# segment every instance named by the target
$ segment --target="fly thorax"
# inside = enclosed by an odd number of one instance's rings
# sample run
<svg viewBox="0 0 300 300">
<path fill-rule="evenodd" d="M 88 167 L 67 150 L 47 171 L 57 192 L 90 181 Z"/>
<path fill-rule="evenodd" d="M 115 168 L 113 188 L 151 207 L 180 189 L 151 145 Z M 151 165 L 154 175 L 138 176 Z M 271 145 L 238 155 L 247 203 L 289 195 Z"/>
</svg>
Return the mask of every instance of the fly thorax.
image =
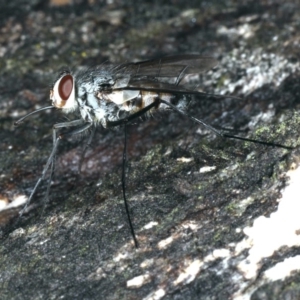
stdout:
<svg viewBox="0 0 300 300">
<path fill-rule="evenodd" d="M 94 123 L 98 123 L 99 121 L 98 119 L 103 117 L 103 111 L 100 115 L 98 114 L 94 111 L 97 110 L 97 101 L 95 101 L 95 96 L 91 93 L 87 91 L 87 86 L 83 85 L 78 89 L 77 98 L 78 107 L 82 118 L 82 119 L 87 122 Z"/>
<path fill-rule="evenodd" d="M 103 98 L 99 98 L 99 92 L 91 93 L 83 92 L 80 97 L 78 97 L 79 108 L 82 117 L 85 121 L 94 123 L 95 124 L 102 124 L 105 128 L 106 120 L 113 121 L 118 120 L 118 114 L 119 110 L 119 106 L 112 102 L 104 100 Z"/>
</svg>

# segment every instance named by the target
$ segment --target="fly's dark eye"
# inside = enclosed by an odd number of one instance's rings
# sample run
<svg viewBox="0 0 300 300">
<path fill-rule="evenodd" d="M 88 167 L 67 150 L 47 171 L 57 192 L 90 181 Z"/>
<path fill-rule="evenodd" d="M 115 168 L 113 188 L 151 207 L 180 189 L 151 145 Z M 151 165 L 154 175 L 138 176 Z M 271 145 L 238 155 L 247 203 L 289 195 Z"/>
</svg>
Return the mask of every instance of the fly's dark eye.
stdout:
<svg viewBox="0 0 300 300">
<path fill-rule="evenodd" d="M 61 99 L 65 101 L 68 100 L 69 97 L 72 91 L 73 87 L 73 78 L 70 74 L 63 76 L 60 81 L 58 89 L 59 97 L 60 95 Z"/>
</svg>

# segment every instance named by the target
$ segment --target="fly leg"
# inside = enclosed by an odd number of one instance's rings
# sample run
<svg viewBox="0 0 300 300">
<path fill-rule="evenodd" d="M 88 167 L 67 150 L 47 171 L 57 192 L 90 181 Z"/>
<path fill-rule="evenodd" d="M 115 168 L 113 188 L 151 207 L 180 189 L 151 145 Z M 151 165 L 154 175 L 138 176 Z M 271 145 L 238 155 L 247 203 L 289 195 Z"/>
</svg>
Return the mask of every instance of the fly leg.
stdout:
<svg viewBox="0 0 300 300">
<path fill-rule="evenodd" d="M 84 121 L 80 119 L 78 120 L 74 120 L 74 121 L 55 124 L 53 127 L 53 147 L 51 153 L 43 170 L 42 173 L 41 177 L 39 178 L 30 194 L 30 195 L 24 207 L 20 212 L 19 214 L 19 218 L 21 218 L 23 214 L 26 210 L 32 199 L 37 189 L 42 181 L 45 177 L 50 167 L 50 178 L 48 184 L 46 193 L 46 197 L 48 197 L 49 192 L 51 183 L 52 176 L 54 168 L 54 163 L 55 157 L 59 142 L 61 139 L 67 136 L 72 136 L 83 132 L 92 126 L 92 123 L 84 123 Z M 80 124 L 81 126 L 67 133 L 62 135 L 62 134 L 57 137 L 57 130 L 60 128 L 67 128 L 77 126 L 79 126 Z"/>
<path fill-rule="evenodd" d="M 165 104 L 171 108 L 175 111 L 187 117 L 195 122 L 204 126 L 209 129 L 216 134 L 221 137 L 226 138 L 238 139 L 239 140 L 246 141 L 269 146 L 278 147 L 291 150 L 291 149 L 295 148 L 291 147 L 275 143 L 268 142 L 259 140 L 249 139 L 251 138 L 246 138 L 234 135 L 231 135 L 223 133 L 200 119 L 198 119 L 179 109 L 177 107 L 170 103 L 166 101 L 161 99 L 160 102 Z"/>
<path fill-rule="evenodd" d="M 136 248 L 138 248 L 139 247 L 137 239 L 135 234 L 133 225 L 130 217 L 129 208 L 126 196 L 126 169 L 127 155 L 126 157 L 127 151 L 127 124 L 124 124 L 124 144 L 122 162 L 122 189 L 124 202 L 126 213 L 128 217 L 128 220 L 131 232 L 134 242 Z"/>
<path fill-rule="evenodd" d="M 82 173 L 81 172 L 81 171 L 83 160 L 85 156 L 87 150 L 90 146 L 93 139 L 96 131 L 96 127 L 93 127 L 92 131 L 85 145 L 81 154 L 81 155 L 78 168 L 78 174 Z"/>
<path fill-rule="evenodd" d="M 122 188 L 124 203 L 130 229 L 134 242 L 136 248 L 138 248 L 139 247 L 132 222 L 130 217 L 129 208 L 126 196 L 126 169 L 127 155 L 126 157 L 127 149 L 127 124 L 131 122 L 133 120 L 143 115 L 150 110 L 158 105 L 159 101 L 159 99 L 156 100 L 158 101 L 155 101 L 138 112 L 129 116 L 126 118 L 115 121 L 107 121 L 106 126 L 108 127 L 112 127 L 120 125 L 124 125 L 124 144 L 122 164 Z"/>
</svg>

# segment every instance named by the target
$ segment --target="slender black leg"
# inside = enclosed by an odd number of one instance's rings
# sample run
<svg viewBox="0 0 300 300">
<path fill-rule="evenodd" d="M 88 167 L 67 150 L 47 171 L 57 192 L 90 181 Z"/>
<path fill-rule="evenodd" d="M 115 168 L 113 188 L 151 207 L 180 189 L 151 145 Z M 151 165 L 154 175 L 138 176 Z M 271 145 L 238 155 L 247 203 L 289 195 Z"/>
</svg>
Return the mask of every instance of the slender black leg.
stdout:
<svg viewBox="0 0 300 300">
<path fill-rule="evenodd" d="M 275 143 L 272 143 L 264 141 L 251 139 L 237 136 L 233 135 L 225 134 L 218 130 L 201 120 L 189 115 L 172 104 L 164 100 L 160 100 L 160 102 L 165 104 L 172 108 L 175 111 L 187 117 L 195 122 L 204 126 L 212 131 L 219 136 L 226 138 L 230 138 L 235 139 L 246 141 L 264 145 L 278 147 L 291 150 L 295 148 L 291 147 Z"/>
<path fill-rule="evenodd" d="M 81 172 L 82 164 L 87 150 L 90 146 L 96 131 L 96 127 L 93 127 L 93 128 L 87 142 L 86 143 L 82 152 L 81 155 L 78 168 L 78 173 L 80 174 Z"/>
<path fill-rule="evenodd" d="M 78 126 L 85 124 L 89 124 L 91 123 L 87 123 L 81 119 L 76 119 L 78 120 L 75 120 L 67 122 L 58 123 L 53 125 L 53 127 L 54 129 L 65 128 L 73 127 Z"/>
<path fill-rule="evenodd" d="M 57 149 L 59 142 L 63 137 L 75 135 L 85 131 L 86 130 L 92 126 L 92 124 L 90 123 L 86 123 L 82 126 L 77 128 L 72 131 L 58 137 L 56 137 L 56 129 L 64 127 L 64 128 L 69 127 L 78 126 L 78 125 L 83 123 L 82 119 L 69 122 L 56 124 L 53 128 L 53 147 L 51 153 L 43 170 L 41 176 L 36 183 L 24 207 L 20 212 L 19 214 L 19 218 L 21 217 L 27 208 L 31 201 L 38 187 L 42 181 L 45 177 L 47 172 L 50 168 L 51 173 L 50 176 L 50 181 L 51 180 L 54 167 L 54 160 Z M 48 196 L 49 191 L 51 183 L 51 181 L 48 184 L 46 196 Z M 61 125 L 63 124 L 64 126 Z"/>
<path fill-rule="evenodd" d="M 53 175 L 55 166 L 55 160 L 56 152 L 53 156 L 50 167 L 50 169 L 47 187 L 45 197 L 44 196 L 45 202 L 48 202 L 49 198 L 49 194 L 52 180 Z M 53 128 L 53 148 L 55 144 L 57 139 L 57 133 L 56 135 L 57 129 Z M 46 205 L 43 205 L 43 209 L 41 215 L 43 215 L 44 214 L 45 206 Z"/>
<path fill-rule="evenodd" d="M 126 212 L 128 219 L 129 224 L 131 232 L 134 242 L 136 248 L 138 248 L 138 242 L 136 237 L 135 234 L 131 219 L 129 211 L 129 209 L 126 196 L 126 164 L 127 156 L 126 158 L 127 148 L 127 124 L 124 124 L 124 145 L 123 154 L 122 173 L 122 186 L 123 196 L 125 207 Z"/>
<path fill-rule="evenodd" d="M 57 138 L 57 133 L 58 129 L 63 128 L 67 128 L 76 126 L 84 124 L 84 122 L 82 119 L 79 119 L 68 122 L 58 123 L 53 126 L 53 147 L 55 143 Z M 54 155 L 51 163 L 50 170 L 49 174 L 50 173 L 48 181 L 46 193 L 44 199 L 45 197 L 46 201 L 49 199 L 49 195 L 51 184 L 55 166 L 55 153 Z"/>
<path fill-rule="evenodd" d="M 127 148 L 127 124 L 131 122 L 133 120 L 139 117 L 144 115 L 145 113 L 158 105 L 160 99 L 156 99 L 158 100 L 153 102 L 152 103 L 136 113 L 131 115 L 126 118 L 115 121 L 107 121 L 106 126 L 108 127 L 112 127 L 122 125 L 124 125 L 124 131 L 125 135 L 124 144 L 123 154 L 122 173 L 122 186 L 123 196 L 125 207 L 126 212 L 132 236 L 133 236 L 134 243 L 136 248 L 138 248 L 138 243 L 137 239 L 135 235 L 134 229 L 130 216 L 129 209 L 126 196 L 126 164 L 127 156 L 126 158 Z"/>
<path fill-rule="evenodd" d="M 23 209 L 20 211 L 19 216 L 20 217 L 22 217 L 23 214 L 27 208 L 31 201 L 37 189 L 41 182 L 44 178 L 50 165 L 53 165 L 53 159 L 55 155 L 60 138 L 57 138 L 53 146 L 53 148 L 45 166 L 42 172 L 42 174 L 41 176 L 36 183 Z"/>
</svg>

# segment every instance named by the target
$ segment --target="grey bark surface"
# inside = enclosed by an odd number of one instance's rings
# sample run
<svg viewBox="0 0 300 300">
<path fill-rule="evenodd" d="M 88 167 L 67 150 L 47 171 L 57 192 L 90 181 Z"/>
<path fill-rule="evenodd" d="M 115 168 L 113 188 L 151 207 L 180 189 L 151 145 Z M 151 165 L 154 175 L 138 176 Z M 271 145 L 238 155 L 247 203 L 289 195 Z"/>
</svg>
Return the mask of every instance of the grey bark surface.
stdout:
<svg viewBox="0 0 300 300">
<path fill-rule="evenodd" d="M 298 164 L 300 87 L 299 81 L 300 7 L 298 1 L 155 1 L 113 1 L 109 2 L 77 1 L 61 6 L 48 1 L 0 1 L 0 198 L 1 202 L 0 281 L 1 299 L 299 299 L 299 271 L 280 280 L 265 280 L 265 271 L 288 258 L 297 257 L 300 253 L 299 244 L 282 245 L 275 252 L 259 261 L 257 269 L 250 279 L 239 268 L 239 263 L 247 259 L 251 246 L 238 253 L 236 246 L 247 237 L 243 228 L 250 227 L 258 217 L 267 217 L 276 212 L 282 189 L 289 184 L 287 171 Z M 45 200 L 47 181 L 40 187 L 27 211 L 15 226 L 20 206 L 14 205 L 29 194 L 40 175 L 52 148 L 52 125 L 72 117 L 53 110 L 33 116 L 17 128 L 12 125 L 18 118 L 40 107 L 49 105 L 49 87 L 56 78 L 58 70 L 65 64 L 73 69 L 98 65 L 106 61 L 117 63 L 142 60 L 177 53 L 198 53 L 215 57 L 220 62 L 217 68 L 191 80 L 193 85 L 208 93 L 232 95 L 240 97 L 219 99 L 209 97 L 192 101 L 188 113 L 218 128 L 229 128 L 237 135 L 296 147 L 292 150 L 221 138 L 174 112 L 163 113 L 129 126 L 127 182 L 127 197 L 140 248 L 134 248 L 127 221 L 122 197 L 121 178 L 123 131 L 99 128 L 87 152 L 79 176 L 77 169 L 87 136 L 61 141 L 56 160 L 56 166 L 49 199 Z"/>
</svg>

